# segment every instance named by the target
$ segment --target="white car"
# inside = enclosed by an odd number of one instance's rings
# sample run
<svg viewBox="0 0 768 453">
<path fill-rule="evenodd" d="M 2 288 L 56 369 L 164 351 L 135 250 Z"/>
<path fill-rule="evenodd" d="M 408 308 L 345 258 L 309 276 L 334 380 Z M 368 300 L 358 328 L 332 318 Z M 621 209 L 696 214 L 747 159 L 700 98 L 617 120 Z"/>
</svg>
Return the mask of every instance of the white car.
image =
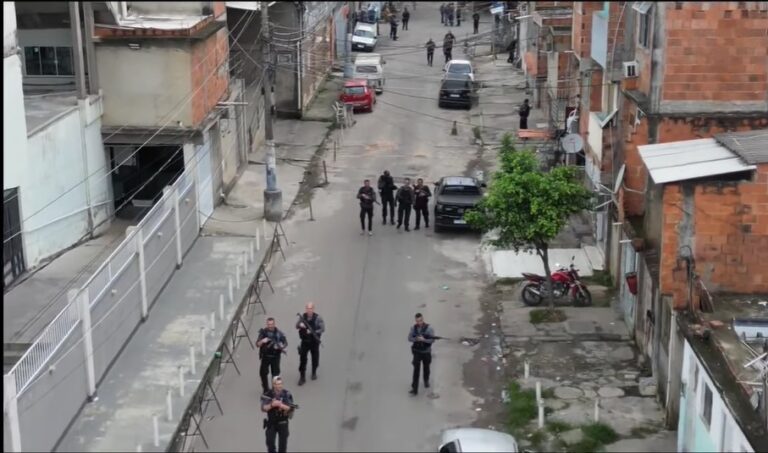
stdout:
<svg viewBox="0 0 768 453">
<path fill-rule="evenodd" d="M 438 451 L 440 453 L 445 453 L 486 452 L 490 453 L 497 452 L 503 452 L 518 453 L 518 445 L 515 438 L 508 434 L 487 429 L 475 428 L 458 428 L 445 430 L 442 435 L 441 445 Z"/>
<path fill-rule="evenodd" d="M 358 23 L 355 28 L 352 38 L 352 50 L 359 50 L 371 52 L 375 49 L 377 42 L 376 24 Z"/>
<path fill-rule="evenodd" d="M 466 60 L 454 60 L 449 61 L 445 66 L 443 70 L 446 74 L 468 74 L 473 83 L 475 81 L 474 76 L 474 70 L 472 65 L 470 61 Z"/>
</svg>

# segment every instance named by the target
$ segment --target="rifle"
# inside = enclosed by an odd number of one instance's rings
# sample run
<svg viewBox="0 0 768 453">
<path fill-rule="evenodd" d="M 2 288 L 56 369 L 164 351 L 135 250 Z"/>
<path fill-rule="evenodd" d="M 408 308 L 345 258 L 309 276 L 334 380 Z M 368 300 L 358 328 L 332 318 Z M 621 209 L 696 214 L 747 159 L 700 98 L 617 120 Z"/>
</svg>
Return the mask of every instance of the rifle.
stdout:
<svg viewBox="0 0 768 453">
<path fill-rule="evenodd" d="M 297 316 L 299 317 L 301 323 L 305 324 L 305 329 L 311 334 L 320 346 L 322 343 L 320 339 L 314 330 L 310 326 L 307 320 L 303 318 L 301 314 L 297 312 Z"/>
<path fill-rule="evenodd" d="M 287 406 L 292 410 L 296 410 L 299 409 L 299 405 L 297 404 L 285 402 L 281 401 L 281 403 Z M 261 394 L 263 399 L 269 398 L 268 399 L 272 400 L 276 399 L 265 394 Z"/>
<path fill-rule="evenodd" d="M 264 346 L 260 346 L 259 353 L 260 360 L 263 356 L 263 347 L 268 347 L 269 344 L 272 343 L 272 339 L 268 337 L 263 338 L 267 340 L 267 341 Z M 287 356 L 287 353 L 284 348 L 281 348 L 280 351 L 282 354 L 286 354 Z M 278 349 L 273 346 L 270 347 L 274 350 Z"/>
<path fill-rule="evenodd" d="M 428 340 L 430 339 L 435 340 L 450 340 L 450 338 L 438 336 L 436 336 L 422 335 L 422 337 Z"/>
</svg>

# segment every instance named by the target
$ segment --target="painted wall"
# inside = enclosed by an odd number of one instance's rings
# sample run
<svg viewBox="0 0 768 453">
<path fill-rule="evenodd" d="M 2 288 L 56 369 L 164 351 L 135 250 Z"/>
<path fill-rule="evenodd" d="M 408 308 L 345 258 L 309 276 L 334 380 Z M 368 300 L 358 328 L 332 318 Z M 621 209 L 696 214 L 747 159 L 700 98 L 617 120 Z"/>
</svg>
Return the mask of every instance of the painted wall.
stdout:
<svg viewBox="0 0 768 453">
<path fill-rule="evenodd" d="M 3 118 L 4 131 L 3 136 L 3 189 L 21 186 L 25 179 L 28 156 L 26 151 L 27 147 L 27 132 L 22 85 L 22 63 L 19 55 L 12 55 L 4 59 L 3 93 L 4 97 L 3 104 L 4 113 Z"/>
<path fill-rule="evenodd" d="M 28 138 L 26 150 L 27 168 L 20 190 L 24 237 L 25 251 L 28 267 L 33 267 L 43 259 L 74 244 L 88 232 L 88 191 L 90 191 L 90 205 L 93 206 L 93 225 L 100 223 L 109 217 L 112 211 L 111 178 L 107 177 L 108 166 L 101 135 L 101 102 L 97 97 L 91 100 L 81 101 L 78 108 Z M 81 182 L 86 180 L 88 175 L 93 175 L 86 184 Z"/>
<path fill-rule="evenodd" d="M 111 45 L 96 45 L 97 63 L 101 87 L 104 93 L 104 115 L 102 119 L 103 125 L 117 127 L 123 126 L 152 127 L 161 126 L 170 120 L 169 125 L 175 127 L 180 122 L 187 127 L 193 124 L 193 102 L 188 102 L 187 95 L 193 91 L 190 73 L 191 63 L 191 55 L 189 47 L 184 48 L 177 42 L 164 43 L 160 42 L 148 44 L 145 40 L 137 51 L 128 48 L 127 43 Z M 140 67 L 140 76 L 136 71 Z"/>
<path fill-rule="evenodd" d="M 73 47 L 71 32 L 70 28 L 58 28 L 56 29 L 22 29 L 18 30 L 18 38 L 21 56 L 23 62 L 24 54 L 24 47 Z M 73 90 L 75 89 L 75 80 L 74 76 L 27 76 L 24 70 L 24 82 L 25 86 L 47 88 L 68 87 Z M 73 69 L 75 66 L 73 55 Z"/>
<path fill-rule="evenodd" d="M 678 451 L 697 452 L 729 452 L 733 451 L 748 452 L 754 451 L 730 411 L 726 406 L 712 381 L 688 342 L 685 340 L 683 363 L 683 382 L 685 386 L 685 391 L 681 392 L 678 431 Z M 713 393 L 712 399 L 711 422 L 709 427 L 705 424 L 703 416 L 704 393 L 707 386 Z"/>
</svg>

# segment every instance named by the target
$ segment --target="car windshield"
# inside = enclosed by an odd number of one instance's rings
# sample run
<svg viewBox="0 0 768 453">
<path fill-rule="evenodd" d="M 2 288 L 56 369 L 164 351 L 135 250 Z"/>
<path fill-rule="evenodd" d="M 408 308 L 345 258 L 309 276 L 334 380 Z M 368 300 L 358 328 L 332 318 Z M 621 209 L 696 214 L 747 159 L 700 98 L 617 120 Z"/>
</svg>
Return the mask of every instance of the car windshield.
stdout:
<svg viewBox="0 0 768 453">
<path fill-rule="evenodd" d="M 451 185 L 453 186 L 444 186 L 442 190 L 442 194 L 453 195 L 480 195 L 480 189 L 475 186 Z"/>
<path fill-rule="evenodd" d="M 345 87 L 343 92 L 347 95 L 363 95 L 365 92 L 365 87 L 359 86 L 355 86 L 351 87 Z"/>
<path fill-rule="evenodd" d="M 377 73 L 377 67 L 374 65 L 359 65 L 361 66 L 357 66 L 356 71 L 359 73 L 369 74 L 373 74 Z"/>
<path fill-rule="evenodd" d="M 445 80 L 443 83 L 443 89 L 453 90 L 460 89 L 469 89 L 469 85 L 468 81 L 464 80 Z"/>
<path fill-rule="evenodd" d="M 354 31 L 354 35 L 359 37 L 368 38 L 373 38 L 374 36 L 372 32 L 367 30 L 359 29 Z"/>
<path fill-rule="evenodd" d="M 447 73 L 464 74 L 471 74 L 472 70 L 471 65 L 467 64 L 451 64 L 448 69 Z"/>
</svg>

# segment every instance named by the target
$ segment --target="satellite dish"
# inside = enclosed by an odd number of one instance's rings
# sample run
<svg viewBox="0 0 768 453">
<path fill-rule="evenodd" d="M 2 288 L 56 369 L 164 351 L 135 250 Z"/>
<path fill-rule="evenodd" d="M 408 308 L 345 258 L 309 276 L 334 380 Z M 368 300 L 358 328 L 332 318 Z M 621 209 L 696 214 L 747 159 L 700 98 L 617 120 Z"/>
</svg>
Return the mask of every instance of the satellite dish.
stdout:
<svg viewBox="0 0 768 453">
<path fill-rule="evenodd" d="M 583 140 L 579 134 L 572 133 L 566 135 L 562 138 L 560 142 L 563 149 L 566 153 L 571 154 L 577 153 L 583 149 L 584 144 Z"/>
</svg>

